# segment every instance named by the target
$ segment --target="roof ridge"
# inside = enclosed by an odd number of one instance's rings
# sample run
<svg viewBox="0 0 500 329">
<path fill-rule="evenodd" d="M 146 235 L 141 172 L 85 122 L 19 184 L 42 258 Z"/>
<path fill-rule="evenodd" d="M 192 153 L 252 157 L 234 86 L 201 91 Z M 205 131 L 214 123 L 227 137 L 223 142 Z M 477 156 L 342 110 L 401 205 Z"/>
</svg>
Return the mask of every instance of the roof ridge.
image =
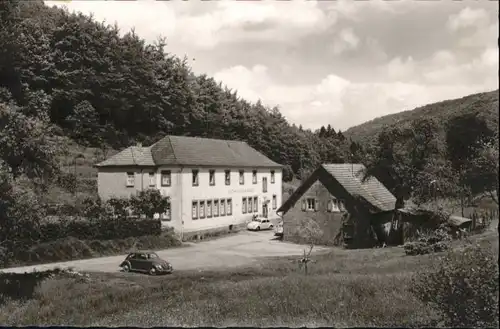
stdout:
<svg viewBox="0 0 500 329">
<path fill-rule="evenodd" d="M 172 150 L 172 152 L 174 159 L 175 162 L 178 162 L 178 157 L 177 159 L 176 153 L 174 149 L 174 147 L 172 143 L 171 138 L 173 136 L 169 135 L 168 135 L 164 138 L 168 138 L 168 141 Z"/>
<path fill-rule="evenodd" d="M 216 141 L 227 142 L 246 143 L 245 141 L 236 140 L 232 139 L 227 139 L 229 140 L 218 138 L 214 138 L 198 136 L 193 136 L 175 135 L 167 135 L 163 138 L 172 137 L 185 138 L 196 139 L 200 139 Z"/>
<path fill-rule="evenodd" d="M 134 151 L 134 146 L 131 146 L 130 149 L 133 163 L 136 164 L 137 164 L 137 162 L 135 158 Z"/>
</svg>

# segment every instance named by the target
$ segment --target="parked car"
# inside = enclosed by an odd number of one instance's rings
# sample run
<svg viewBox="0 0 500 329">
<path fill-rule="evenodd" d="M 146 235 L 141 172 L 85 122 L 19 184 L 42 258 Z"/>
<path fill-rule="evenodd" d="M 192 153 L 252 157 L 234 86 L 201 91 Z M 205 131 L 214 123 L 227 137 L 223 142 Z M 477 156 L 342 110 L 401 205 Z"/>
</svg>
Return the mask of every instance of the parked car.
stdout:
<svg viewBox="0 0 500 329">
<path fill-rule="evenodd" d="M 149 251 L 140 251 L 136 252 L 130 253 L 120 265 L 119 267 L 125 272 L 134 271 L 140 272 L 147 273 L 151 275 L 162 274 L 169 274 L 173 272 L 173 268 L 171 264 L 165 260 L 161 259 L 155 252 Z"/>
<path fill-rule="evenodd" d="M 269 219 L 257 216 L 254 216 L 251 222 L 247 225 L 247 229 L 256 231 L 273 229 L 273 225 Z"/>
<path fill-rule="evenodd" d="M 279 237 L 283 236 L 283 223 L 281 220 L 276 226 L 274 230 L 274 235 Z"/>
</svg>

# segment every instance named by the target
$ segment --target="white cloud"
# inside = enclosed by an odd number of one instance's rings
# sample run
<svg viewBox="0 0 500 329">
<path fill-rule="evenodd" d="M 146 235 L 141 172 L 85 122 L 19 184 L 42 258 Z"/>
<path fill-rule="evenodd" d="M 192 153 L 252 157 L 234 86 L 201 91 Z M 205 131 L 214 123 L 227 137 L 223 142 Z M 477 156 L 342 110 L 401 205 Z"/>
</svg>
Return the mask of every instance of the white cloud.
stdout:
<svg viewBox="0 0 500 329">
<path fill-rule="evenodd" d="M 387 73 L 390 79 L 397 80 L 408 80 L 413 78 L 415 74 L 415 64 L 412 57 L 410 55 L 406 60 L 402 60 L 401 57 L 397 57 L 391 60 L 387 65 Z"/>
<path fill-rule="evenodd" d="M 450 30 L 455 31 L 465 28 L 483 26 L 488 24 L 489 20 L 488 14 L 485 10 L 481 8 L 475 9 L 468 7 L 464 8 L 457 14 L 450 16 L 447 23 L 447 26 Z"/>
<path fill-rule="evenodd" d="M 359 45 L 360 41 L 356 34 L 353 32 L 352 28 L 344 28 L 339 32 L 334 41 L 333 50 L 334 54 L 338 55 L 344 52 L 356 49 Z"/>
<path fill-rule="evenodd" d="M 255 2 L 219 1 L 213 11 L 202 14 L 185 17 L 179 21 L 182 31 L 182 41 L 191 43 L 202 48 L 212 48 L 222 43 L 231 42 L 260 41 L 284 42 L 297 41 L 300 37 L 310 34 L 319 33 L 335 23 L 318 7 L 316 2 L 269 2 L 265 1 Z"/>
<path fill-rule="evenodd" d="M 112 25 L 117 20 L 121 28 L 126 31 L 134 27 L 138 33 L 149 41 L 153 41 L 157 36 L 162 35 L 168 37 L 170 41 L 175 43 L 179 42 L 204 49 L 212 48 L 222 43 L 230 42 L 261 41 L 281 41 L 286 42 L 295 41 L 302 36 L 323 31 L 335 23 L 325 12 L 318 8 L 317 3 L 312 1 L 282 2 L 263 1 L 259 2 L 223 1 L 200 3 L 198 12 L 191 10 L 194 5 L 188 2 L 160 2 L 152 0 L 143 0 L 133 2 L 111 1 L 73 1 L 69 2 L 53 1 L 46 1 L 47 5 L 65 6 L 71 11 L 92 12 L 97 20 L 105 20 Z"/>
<path fill-rule="evenodd" d="M 98 21 L 105 21 L 109 24 L 118 23 L 121 32 L 125 33 L 134 28 L 138 34 L 149 42 L 153 42 L 159 35 L 169 37 L 176 34 L 177 17 L 173 6 L 166 5 L 166 3 L 162 2 L 147 0 L 142 0 L 133 2 L 113 1 L 69 1 L 65 2 L 59 1 L 44 1 L 49 6 L 65 7 L 70 11 L 81 12 L 85 14 L 93 13 L 94 18 Z"/>
</svg>

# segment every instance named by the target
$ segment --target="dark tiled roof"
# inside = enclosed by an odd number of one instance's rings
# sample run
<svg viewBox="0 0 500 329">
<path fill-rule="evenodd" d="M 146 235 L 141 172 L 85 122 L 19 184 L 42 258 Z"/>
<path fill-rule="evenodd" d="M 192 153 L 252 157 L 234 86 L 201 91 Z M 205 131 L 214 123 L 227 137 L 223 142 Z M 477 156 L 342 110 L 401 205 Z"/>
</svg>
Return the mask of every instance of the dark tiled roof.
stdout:
<svg viewBox="0 0 500 329">
<path fill-rule="evenodd" d="M 396 199 L 392 193 L 379 181 L 374 176 L 362 182 L 363 175 L 362 171 L 366 168 L 361 164 L 324 164 L 321 166 L 341 184 L 350 195 L 362 197 L 362 198 L 381 211 L 390 211 L 395 209 Z"/>
<path fill-rule="evenodd" d="M 221 166 L 242 167 L 282 167 L 257 151 L 244 142 L 181 136 L 167 136 L 149 147 L 130 147 L 96 166 L 114 166 L 137 165 L 139 166 L 164 165 Z"/>
<path fill-rule="evenodd" d="M 96 167 L 121 166 L 155 166 L 151 152 L 150 147 L 131 146 L 111 157 L 102 162 L 97 164 Z"/>
</svg>

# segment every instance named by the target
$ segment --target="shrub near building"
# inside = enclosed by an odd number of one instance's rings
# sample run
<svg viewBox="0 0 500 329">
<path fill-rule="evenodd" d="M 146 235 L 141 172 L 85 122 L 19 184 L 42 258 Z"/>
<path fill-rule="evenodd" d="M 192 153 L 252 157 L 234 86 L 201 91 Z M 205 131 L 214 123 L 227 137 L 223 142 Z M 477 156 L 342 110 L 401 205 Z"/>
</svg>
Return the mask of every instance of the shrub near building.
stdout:
<svg viewBox="0 0 500 329">
<path fill-rule="evenodd" d="M 162 231 L 160 220 L 153 219 L 154 214 L 165 212 L 168 206 L 168 199 L 161 196 L 158 191 L 150 190 L 139 194 L 130 199 L 112 199 L 106 202 L 102 202 L 98 199 L 87 199 L 82 202 L 80 213 L 81 217 L 59 216 L 55 220 L 35 225 L 28 231 L 10 244 L 18 248 L 3 251 L 0 256 L 4 267 L 18 265 L 70 260 L 109 255 L 126 252 L 132 248 L 162 249 L 182 245 L 171 231 Z M 141 218 L 135 218 L 129 217 L 130 209 Z"/>
</svg>

